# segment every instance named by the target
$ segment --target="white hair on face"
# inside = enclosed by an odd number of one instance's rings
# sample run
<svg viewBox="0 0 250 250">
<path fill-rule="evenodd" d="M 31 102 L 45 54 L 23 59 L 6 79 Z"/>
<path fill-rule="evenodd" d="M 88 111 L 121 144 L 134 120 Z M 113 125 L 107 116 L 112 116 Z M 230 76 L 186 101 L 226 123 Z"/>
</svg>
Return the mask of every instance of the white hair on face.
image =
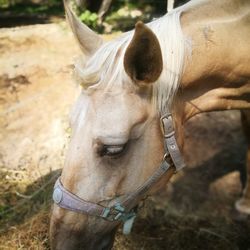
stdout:
<svg viewBox="0 0 250 250">
<path fill-rule="evenodd" d="M 154 83 L 152 100 L 160 114 L 164 114 L 166 111 L 170 110 L 173 99 L 177 91 L 183 71 L 185 58 L 186 39 L 185 39 L 181 28 L 180 19 L 181 12 L 185 8 L 179 8 L 174 10 L 162 17 L 148 24 L 148 27 L 154 32 L 158 39 L 161 47 L 163 59 L 163 70 L 161 75 L 158 80 Z M 131 41 L 134 31 L 126 32 L 119 38 L 105 44 L 92 56 L 88 62 L 84 65 L 79 61 L 75 63 L 75 73 L 80 84 L 85 88 L 108 88 L 115 85 L 132 84 L 125 72 L 123 64 L 124 55 L 127 47 Z"/>
</svg>

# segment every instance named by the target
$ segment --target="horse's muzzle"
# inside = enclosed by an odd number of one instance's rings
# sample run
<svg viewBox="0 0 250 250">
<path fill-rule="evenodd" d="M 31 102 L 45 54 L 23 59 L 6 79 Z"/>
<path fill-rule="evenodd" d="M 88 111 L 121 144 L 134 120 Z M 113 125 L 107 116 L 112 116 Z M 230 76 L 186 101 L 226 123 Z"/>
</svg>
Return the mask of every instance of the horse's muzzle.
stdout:
<svg viewBox="0 0 250 250">
<path fill-rule="evenodd" d="M 68 223 L 67 224 L 62 221 L 53 218 L 51 221 L 50 230 L 50 245 L 52 250 L 108 250 L 112 248 L 114 242 L 115 234 L 118 226 L 109 227 L 111 226 L 110 222 L 106 222 L 106 227 L 103 231 L 98 228 L 101 223 L 91 223 L 91 221 L 87 221 L 88 227 L 86 228 L 76 228 L 75 223 L 72 224 Z"/>
</svg>

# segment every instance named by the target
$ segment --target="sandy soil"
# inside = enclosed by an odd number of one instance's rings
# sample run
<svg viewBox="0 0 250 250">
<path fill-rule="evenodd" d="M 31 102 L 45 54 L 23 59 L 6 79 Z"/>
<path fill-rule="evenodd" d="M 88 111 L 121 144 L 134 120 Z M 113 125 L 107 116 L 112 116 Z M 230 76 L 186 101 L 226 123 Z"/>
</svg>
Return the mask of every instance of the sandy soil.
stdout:
<svg viewBox="0 0 250 250">
<path fill-rule="evenodd" d="M 11 200 L 5 195 L 8 190 L 8 183 L 25 184 L 20 190 L 26 192 L 28 186 L 38 182 L 45 176 L 50 176 L 62 167 L 65 149 L 68 139 L 68 114 L 79 90 L 71 78 L 71 71 L 74 58 L 79 52 L 70 32 L 66 27 L 65 23 L 57 24 L 38 25 L 8 29 L 0 29 L 0 128 L 0 163 L 1 193 L 0 206 L 7 207 L 15 204 L 14 193 Z M 241 193 L 241 183 L 240 179 L 244 180 L 244 168 L 246 144 L 241 128 L 239 112 L 235 111 L 212 113 L 198 116 L 187 124 L 186 131 L 185 157 L 188 167 L 174 178 L 164 193 L 149 200 L 143 209 L 130 237 L 122 236 L 120 232 L 115 243 L 115 249 L 231 249 L 250 249 L 250 223 L 247 217 L 236 217 L 233 207 L 235 200 L 239 198 Z M 28 245 L 15 239 L 9 247 L 1 247 L 5 239 L 2 235 L 0 241 L 0 249 L 47 249 L 47 240 L 42 246 Z M 7 231 L 2 230 L 7 236 L 9 231 L 21 230 L 25 217 L 16 226 L 13 221 Z M 43 225 L 47 226 L 47 219 Z"/>
<path fill-rule="evenodd" d="M 75 45 L 70 32 L 66 29 L 66 25 L 63 22 L 61 25 L 51 24 L 45 26 L 40 25 L 11 29 L 2 29 L 0 32 L 0 51 L 1 55 L 0 64 L 0 87 L 1 119 L 1 143 L 0 147 L 1 157 L 1 164 L 4 168 L 13 169 L 28 168 L 31 176 L 37 177 L 62 167 L 62 156 L 65 143 L 69 108 L 72 104 L 76 96 L 77 88 L 73 83 L 71 79 L 71 66 L 73 62 L 73 57 L 77 54 L 78 49 Z"/>
</svg>

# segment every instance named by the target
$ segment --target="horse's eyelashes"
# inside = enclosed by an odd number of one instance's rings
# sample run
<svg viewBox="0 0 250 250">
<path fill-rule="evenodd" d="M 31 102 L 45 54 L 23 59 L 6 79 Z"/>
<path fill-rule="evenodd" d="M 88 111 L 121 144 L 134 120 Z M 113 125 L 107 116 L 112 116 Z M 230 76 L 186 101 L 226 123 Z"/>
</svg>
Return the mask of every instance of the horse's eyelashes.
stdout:
<svg viewBox="0 0 250 250">
<path fill-rule="evenodd" d="M 122 155 L 125 151 L 127 147 L 127 144 L 122 144 L 120 145 L 101 145 L 99 146 L 97 151 L 98 155 L 102 157 L 106 156 L 113 157 L 118 157 Z"/>
</svg>

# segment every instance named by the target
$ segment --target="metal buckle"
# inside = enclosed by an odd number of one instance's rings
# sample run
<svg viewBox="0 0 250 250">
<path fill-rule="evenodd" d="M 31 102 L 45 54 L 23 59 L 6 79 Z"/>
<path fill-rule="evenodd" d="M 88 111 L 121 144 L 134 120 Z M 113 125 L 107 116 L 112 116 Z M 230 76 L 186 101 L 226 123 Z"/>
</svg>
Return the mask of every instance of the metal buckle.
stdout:
<svg viewBox="0 0 250 250">
<path fill-rule="evenodd" d="M 162 118 L 159 119 L 168 118 L 173 115 L 169 112 L 167 113 L 160 117 Z"/>
<path fill-rule="evenodd" d="M 165 138 L 168 138 L 174 136 L 175 132 L 173 125 L 172 119 L 172 115 L 171 113 L 167 113 L 160 118 L 162 125 L 162 126 L 164 133 L 163 133 Z M 171 119 L 171 120 L 169 123 L 168 121 Z"/>
<path fill-rule="evenodd" d="M 123 226 L 123 232 L 126 236 L 127 235 L 130 233 L 133 226 L 134 221 L 136 217 L 136 214 L 134 210 L 133 210 L 129 212 L 125 212 L 125 208 L 120 204 L 119 203 L 114 206 L 110 208 L 105 208 L 103 213 L 101 217 L 107 220 L 112 222 L 115 221 L 121 221 L 124 223 Z"/>
<path fill-rule="evenodd" d="M 129 212 L 125 212 L 125 208 L 119 203 L 114 206 L 109 208 L 107 207 L 105 208 L 103 213 L 101 217 L 107 220 L 112 221 L 117 221 L 119 220 L 124 222 L 135 216 L 137 214 L 133 211 Z"/>
</svg>

